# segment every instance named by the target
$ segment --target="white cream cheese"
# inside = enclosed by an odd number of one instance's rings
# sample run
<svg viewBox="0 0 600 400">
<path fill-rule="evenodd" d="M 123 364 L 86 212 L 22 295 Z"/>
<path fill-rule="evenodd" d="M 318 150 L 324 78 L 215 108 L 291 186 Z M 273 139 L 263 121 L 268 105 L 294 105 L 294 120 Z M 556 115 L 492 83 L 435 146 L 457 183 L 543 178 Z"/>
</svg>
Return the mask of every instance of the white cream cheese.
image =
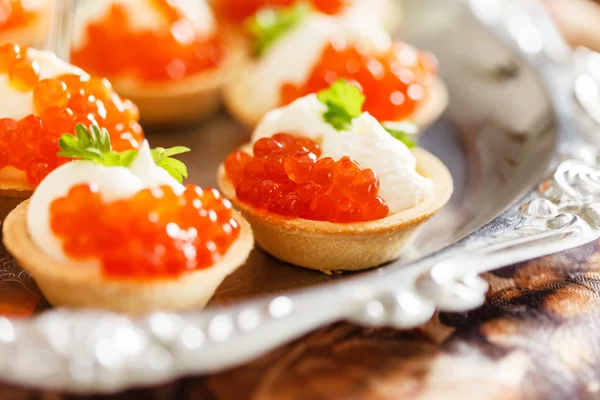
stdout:
<svg viewBox="0 0 600 400">
<path fill-rule="evenodd" d="M 376 23 L 376 18 L 360 15 L 360 8 L 351 7 L 339 16 L 331 16 L 315 13 L 310 15 L 271 45 L 266 51 L 255 63 L 248 65 L 239 79 L 232 83 L 231 90 L 233 95 L 257 113 L 263 114 L 279 105 L 281 86 L 287 82 L 298 85 L 305 83 L 314 67 L 318 62 L 325 48 L 331 40 L 348 41 L 356 45 L 375 51 L 382 51 L 389 48 L 391 44 L 391 39 L 380 23 Z"/>
<path fill-rule="evenodd" d="M 103 200 L 107 202 L 129 198 L 141 190 L 166 185 L 172 187 L 176 193 L 184 192 L 184 187 L 180 184 L 163 169 L 157 166 L 153 161 L 147 141 L 144 141 L 136 158 L 130 167 L 109 167 L 90 161 L 76 161 L 65 164 L 53 171 L 41 182 L 32 195 L 28 209 L 27 221 L 29 233 L 36 246 L 50 256 L 61 261 L 73 261 L 64 253 L 61 242 L 51 230 L 49 210 L 51 203 L 58 198 L 64 197 L 73 186 L 86 183 L 94 184 Z"/>
<path fill-rule="evenodd" d="M 73 48 L 78 49 L 85 44 L 87 35 L 86 28 L 88 24 L 104 20 L 113 4 L 121 5 L 129 17 L 133 29 L 138 31 L 151 30 L 166 23 L 164 16 L 157 8 L 152 5 L 151 0 L 88 0 L 81 1 L 77 8 L 74 26 L 74 33 L 72 43 Z M 214 16 L 210 8 L 205 0 L 170 0 L 170 5 L 177 8 L 191 22 L 198 33 L 203 35 L 213 33 L 216 27 Z"/>
<path fill-rule="evenodd" d="M 307 137 L 318 142 L 322 151 L 321 157 L 331 157 L 336 160 L 346 156 L 354 158 L 362 167 L 371 169 L 377 173 L 380 179 L 379 195 L 387 202 L 392 214 L 413 207 L 433 193 L 433 181 L 423 177 L 416 172 L 416 159 L 405 145 L 391 136 L 372 115 L 366 112 L 353 120 L 349 130 L 339 131 L 323 120 L 323 113 L 328 109 L 318 99 L 315 93 L 301 98 L 284 107 L 275 109 L 266 114 L 255 130 L 252 138 L 253 142 L 264 137 L 268 137 L 281 132 Z"/>
<path fill-rule="evenodd" d="M 15 88 L 10 82 L 8 74 L 0 74 L 0 118 L 10 118 L 18 120 L 34 113 L 33 91 L 21 91 Z M 35 61 L 39 64 L 40 81 L 42 79 L 53 78 L 65 74 L 75 74 L 83 76 L 88 76 L 84 71 L 61 60 L 52 52 L 28 49 L 27 54 L 27 58 Z"/>
</svg>

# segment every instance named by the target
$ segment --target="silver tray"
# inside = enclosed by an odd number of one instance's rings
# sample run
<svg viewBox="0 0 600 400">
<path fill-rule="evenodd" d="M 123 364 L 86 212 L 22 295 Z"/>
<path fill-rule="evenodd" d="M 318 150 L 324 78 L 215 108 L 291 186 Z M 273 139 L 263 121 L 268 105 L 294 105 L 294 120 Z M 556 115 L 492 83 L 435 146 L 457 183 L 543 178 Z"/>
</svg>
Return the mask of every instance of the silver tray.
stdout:
<svg viewBox="0 0 600 400">
<path fill-rule="evenodd" d="M 433 51 L 440 60 L 442 76 L 450 90 L 450 107 L 442 119 L 424 133 L 420 143 L 443 160 L 452 172 L 456 188 L 450 204 L 425 227 L 402 260 L 362 273 L 327 275 L 281 263 L 255 248 L 246 264 L 223 282 L 206 310 L 181 314 L 159 312 L 138 319 L 101 311 L 77 311 L 49 308 L 30 277 L 0 248 L 0 308 L 12 316 L 0 317 L 0 374 L 4 380 L 39 387 L 72 391 L 115 391 L 136 385 L 155 384 L 187 374 L 212 372 L 242 363 L 322 325 L 343 319 L 374 326 L 414 327 L 428 320 L 436 310 L 461 311 L 477 307 L 484 301 L 487 285 L 479 274 L 502 266 L 576 246 L 600 237 L 600 170 L 596 168 L 596 153 L 578 137 L 572 119 L 572 72 L 556 59 L 568 54 L 537 4 L 519 0 L 474 0 L 470 3 L 444 0 L 409 1 L 406 22 L 400 37 Z M 190 169 L 190 182 L 206 186 L 215 184 L 216 167 L 232 149 L 248 140 L 249 133 L 224 113 L 197 126 L 172 128 L 147 133 L 153 145 L 187 145 L 193 152 L 182 157 Z M 480 5 L 497 6 L 494 14 Z"/>
</svg>

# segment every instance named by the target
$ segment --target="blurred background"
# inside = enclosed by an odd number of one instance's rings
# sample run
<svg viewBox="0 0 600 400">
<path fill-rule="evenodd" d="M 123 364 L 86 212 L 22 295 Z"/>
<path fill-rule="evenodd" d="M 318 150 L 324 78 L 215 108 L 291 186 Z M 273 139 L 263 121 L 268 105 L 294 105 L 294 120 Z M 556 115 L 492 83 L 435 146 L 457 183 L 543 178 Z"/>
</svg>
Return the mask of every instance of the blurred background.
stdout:
<svg viewBox="0 0 600 400">
<path fill-rule="evenodd" d="M 600 1 L 596 0 L 541 0 L 549 11 L 563 33 L 568 42 L 573 46 L 584 46 L 596 51 L 600 50 Z"/>
</svg>

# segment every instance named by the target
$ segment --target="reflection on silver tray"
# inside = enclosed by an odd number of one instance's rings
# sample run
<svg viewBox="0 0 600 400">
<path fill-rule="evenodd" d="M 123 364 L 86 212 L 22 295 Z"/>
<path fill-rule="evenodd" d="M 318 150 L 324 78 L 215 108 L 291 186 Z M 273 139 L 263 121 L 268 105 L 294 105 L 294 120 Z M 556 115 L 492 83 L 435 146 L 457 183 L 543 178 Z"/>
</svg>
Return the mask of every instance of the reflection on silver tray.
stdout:
<svg viewBox="0 0 600 400">
<path fill-rule="evenodd" d="M 589 152 L 582 152 L 567 114 L 571 90 L 568 72 L 550 63 L 540 47 L 527 57 L 532 64 L 479 23 L 464 3 L 441 0 L 414 0 L 419 12 L 411 13 L 401 37 L 433 51 L 439 57 L 442 75 L 450 90 L 450 106 L 445 116 L 425 133 L 420 143 L 446 163 L 453 175 L 456 191 L 449 205 L 424 228 L 404 258 L 381 268 L 361 273 L 329 276 L 284 264 L 255 249 L 247 263 L 221 285 L 207 310 L 199 313 L 179 314 L 158 313 L 136 320 L 106 312 L 50 310 L 23 320 L 0 318 L 0 370 L 4 379 L 32 385 L 73 390 L 111 391 L 138 384 L 155 383 L 184 374 L 213 371 L 243 362 L 325 323 L 347 318 L 363 324 L 411 327 L 427 321 L 435 310 L 465 310 L 482 304 L 487 285 L 477 274 L 504 265 L 582 244 L 600 235 L 600 171 L 590 164 Z M 154 145 L 186 144 L 193 151 L 181 158 L 188 164 L 192 183 L 214 186 L 216 167 L 229 151 L 248 140 L 248 132 L 224 114 L 200 126 L 148 133 Z M 28 315 L 49 309 L 30 280 L 0 247 L 0 307 L 7 315 Z M 567 161 L 558 164 L 563 147 L 576 150 Z M 501 8 L 511 1 L 484 0 Z M 487 21 L 505 28 L 506 20 Z M 511 36 L 510 29 L 497 31 Z"/>
</svg>

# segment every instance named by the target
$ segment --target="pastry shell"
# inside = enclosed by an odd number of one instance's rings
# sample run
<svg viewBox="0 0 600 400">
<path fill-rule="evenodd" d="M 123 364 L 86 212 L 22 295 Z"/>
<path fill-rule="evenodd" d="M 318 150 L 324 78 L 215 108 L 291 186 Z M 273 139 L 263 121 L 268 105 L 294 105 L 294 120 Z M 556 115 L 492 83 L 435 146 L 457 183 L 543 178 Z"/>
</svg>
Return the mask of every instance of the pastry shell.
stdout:
<svg viewBox="0 0 600 400">
<path fill-rule="evenodd" d="M 437 76 L 433 82 L 428 92 L 428 95 L 424 102 L 420 104 L 413 114 L 410 119 L 416 123 L 421 130 L 430 125 L 438 119 L 447 107 L 449 97 L 447 88 L 443 81 Z M 224 94 L 226 107 L 231 114 L 249 129 L 253 129 L 260 121 L 265 114 L 264 110 L 258 109 L 246 101 L 250 96 L 240 92 L 240 89 L 234 79 L 226 88 Z"/>
<path fill-rule="evenodd" d="M 223 280 L 245 262 L 253 246 L 252 232 L 249 223 L 237 212 L 233 213 L 241 228 L 239 238 L 234 242 L 221 260 L 210 268 L 191 272 L 174 279 L 136 280 L 127 280 L 105 279 L 98 268 L 91 266 L 71 265 L 55 260 L 38 249 L 29 235 L 26 220 L 29 201 L 25 201 L 10 213 L 3 224 L 3 240 L 7 249 L 26 271 L 31 273 L 46 299 L 55 307 L 63 306 L 75 308 L 89 308 L 106 309 L 134 314 L 146 313 L 158 310 L 178 310 L 197 309 L 205 306 Z"/>
<path fill-rule="evenodd" d="M 417 160 L 417 170 L 420 174 L 433 180 L 434 184 L 434 194 L 414 207 L 375 221 L 343 224 L 294 218 L 290 219 L 257 209 L 237 199 L 234 186 L 227 177 L 223 165 L 219 166 L 218 183 L 221 191 L 242 213 L 251 224 L 256 242 L 264 250 L 280 260 L 296 265 L 329 273 L 333 271 L 354 271 L 375 267 L 398 258 L 409 243 L 419 227 L 445 205 L 453 192 L 453 182 L 449 171 L 438 158 L 421 148 L 416 148 L 412 150 Z"/>
</svg>

